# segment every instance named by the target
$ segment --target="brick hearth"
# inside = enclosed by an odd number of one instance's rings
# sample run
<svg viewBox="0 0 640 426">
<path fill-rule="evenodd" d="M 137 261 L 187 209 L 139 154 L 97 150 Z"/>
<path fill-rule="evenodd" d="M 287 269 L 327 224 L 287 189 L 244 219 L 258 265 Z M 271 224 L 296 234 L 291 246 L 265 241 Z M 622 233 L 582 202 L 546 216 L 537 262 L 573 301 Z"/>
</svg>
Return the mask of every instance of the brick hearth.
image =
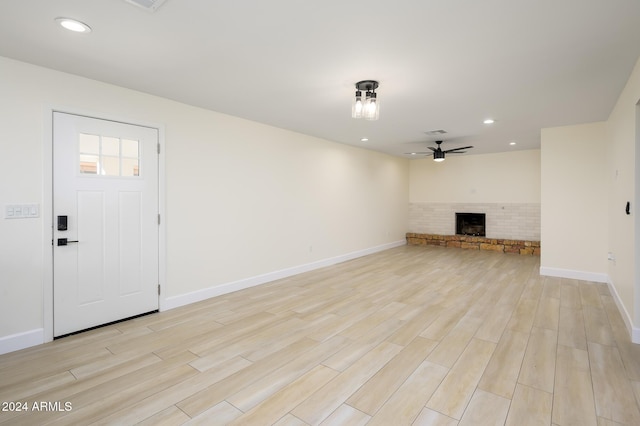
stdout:
<svg viewBox="0 0 640 426">
<path fill-rule="evenodd" d="M 502 239 L 495 239 L 480 237 L 456 235 L 443 235 L 412 233 L 406 233 L 407 244 L 412 245 L 431 245 L 436 246 L 478 250 L 486 250 L 507 253 L 513 253 L 523 255 L 540 255 L 541 247 L 539 241 L 516 240 Z"/>
</svg>

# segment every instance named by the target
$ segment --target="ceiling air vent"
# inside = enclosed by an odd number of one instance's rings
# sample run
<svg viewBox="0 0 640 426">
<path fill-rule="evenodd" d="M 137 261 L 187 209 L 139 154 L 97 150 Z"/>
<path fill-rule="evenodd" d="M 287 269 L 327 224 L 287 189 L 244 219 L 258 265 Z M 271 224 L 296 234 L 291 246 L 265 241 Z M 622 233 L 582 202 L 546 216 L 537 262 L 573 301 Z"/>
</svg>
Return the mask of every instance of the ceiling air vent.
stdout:
<svg viewBox="0 0 640 426">
<path fill-rule="evenodd" d="M 425 132 L 427 135 L 434 135 L 434 136 L 446 134 L 448 132 L 444 130 L 434 130 Z"/>
<path fill-rule="evenodd" d="M 124 0 L 129 3 L 137 6 L 150 12 L 154 12 L 167 0 Z"/>
</svg>

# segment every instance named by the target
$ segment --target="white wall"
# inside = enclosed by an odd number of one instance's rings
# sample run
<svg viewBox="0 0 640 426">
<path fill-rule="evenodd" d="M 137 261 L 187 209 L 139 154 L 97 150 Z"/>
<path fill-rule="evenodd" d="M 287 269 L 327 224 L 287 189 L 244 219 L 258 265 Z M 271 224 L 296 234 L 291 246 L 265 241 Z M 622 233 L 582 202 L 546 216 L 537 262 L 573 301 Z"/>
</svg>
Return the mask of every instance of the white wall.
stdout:
<svg viewBox="0 0 640 426">
<path fill-rule="evenodd" d="M 637 196 L 639 188 L 640 170 L 640 109 L 637 105 L 640 100 L 640 59 L 636 65 L 607 122 L 607 131 L 609 139 L 608 188 L 609 237 L 608 248 L 616 257 L 615 262 L 609 262 L 608 269 L 609 278 L 636 329 L 637 337 L 640 343 L 640 260 L 638 256 L 640 252 L 640 234 L 640 217 L 637 210 L 639 200 Z M 631 215 L 626 215 L 624 208 L 627 201 L 631 201 Z"/>
<path fill-rule="evenodd" d="M 167 194 L 168 216 L 169 282 L 181 284 L 169 288 L 167 296 L 171 297 L 325 259 L 403 239 L 407 220 L 408 166 L 405 160 L 314 138 L 240 119 L 180 105 L 180 115 L 189 117 L 189 121 L 167 124 Z M 185 228 L 179 225 L 186 222 L 195 225 Z"/>
<path fill-rule="evenodd" d="M 606 281 L 608 236 L 607 223 L 608 210 L 607 206 L 608 176 L 606 153 L 607 140 L 604 122 L 579 125 L 541 129 L 541 167 L 542 171 L 541 188 L 541 273 L 550 275 L 571 276 L 582 279 L 598 281 Z"/>
<path fill-rule="evenodd" d="M 489 154 L 454 156 L 447 156 L 445 162 L 436 162 L 431 158 L 410 161 L 410 202 L 449 203 L 540 203 L 540 150 L 527 150 Z"/>
<path fill-rule="evenodd" d="M 2 118 L 0 129 L 0 204 L 44 203 L 50 191 L 50 177 L 43 172 L 50 135 L 47 114 L 53 107 L 140 123 L 156 123 L 164 128 L 166 192 L 166 281 L 163 293 L 164 300 L 195 293 L 205 295 L 230 289 L 229 284 L 267 276 L 272 273 L 317 264 L 404 241 L 407 223 L 409 166 L 406 160 L 339 144 L 201 109 L 122 88 L 6 59 L 0 57 L 0 111 Z M 44 284 L 46 280 L 51 247 L 42 242 L 50 235 L 51 219 L 45 210 L 39 219 L 0 220 L 0 347 L 11 336 L 43 329 Z"/>
<path fill-rule="evenodd" d="M 455 234 L 455 212 L 486 213 L 486 237 L 497 238 L 540 241 L 540 150 L 528 150 L 490 154 L 457 156 L 449 155 L 444 162 L 434 162 L 430 157 L 418 160 L 412 160 L 410 164 L 410 191 L 409 232 L 449 235 Z"/>
<path fill-rule="evenodd" d="M 640 63 L 639 59 L 607 122 L 542 129 L 542 245 L 541 272 L 561 276 L 575 276 L 596 281 L 606 281 L 635 343 L 640 343 L 640 217 L 635 209 L 640 192 Z M 631 214 L 627 215 L 624 208 L 628 200 L 631 204 Z M 571 211 L 585 212 L 576 218 L 571 217 Z M 614 256 L 615 260 L 607 260 L 608 252 Z M 584 232 L 585 227 L 590 227 L 591 232 Z"/>
</svg>

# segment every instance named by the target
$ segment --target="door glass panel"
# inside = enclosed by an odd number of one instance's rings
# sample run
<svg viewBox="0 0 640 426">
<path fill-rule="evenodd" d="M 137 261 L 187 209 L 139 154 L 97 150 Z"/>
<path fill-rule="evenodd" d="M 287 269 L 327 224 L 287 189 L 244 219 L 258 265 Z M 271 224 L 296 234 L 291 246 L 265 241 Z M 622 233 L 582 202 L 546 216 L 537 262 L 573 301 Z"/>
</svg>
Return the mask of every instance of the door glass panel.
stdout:
<svg viewBox="0 0 640 426">
<path fill-rule="evenodd" d="M 99 157 L 96 155 L 92 155 L 80 154 L 80 174 L 97 174 Z"/>
<path fill-rule="evenodd" d="M 122 139 L 122 156 L 125 157 L 139 159 L 139 141 L 135 140 Z"/>
<path fill-rule="evenodd" d="M 79 139 L 80 149 L 80 153 L 91 154 L 99 155 L 100 139 L 98 135 L 80 134 Z"/>
<path fill-rule="evenodd" d="M 107 176 L 135 177 L 140 176 L 139 166 L 140 162 L 140 146 L 138 140 L 122 139 L 116 137 L 85 134 L 79 134 L 79 172 L 86 175 L 89 174 Z"/>
<path fill-rule="evenodd" d="M 119 157 L 102 156 L 101 167 L 101 175 L 112 176 L 120 176 L 120 161 Z"/>
<path fill-rule="evenodd" d="M 102 139 L 102 155 L 109 156 L 120 156 L 120 139 L 111 137 L 107 137 L 103 136 Z"/>
<path fill-rule="evenodd" d="M 100 146 L 100 138 L 98 135 L 84 134 L 79 134 L 79 162 L 80 160 L 79 169 L 81 174 L 98 174 L 98 166 Z"/>
<path fill-rule="evenodd" d="M 139 168 L 138 159 L 124 158 L 122 160 L 122 176 L 139 176 Z"/>
</svg>

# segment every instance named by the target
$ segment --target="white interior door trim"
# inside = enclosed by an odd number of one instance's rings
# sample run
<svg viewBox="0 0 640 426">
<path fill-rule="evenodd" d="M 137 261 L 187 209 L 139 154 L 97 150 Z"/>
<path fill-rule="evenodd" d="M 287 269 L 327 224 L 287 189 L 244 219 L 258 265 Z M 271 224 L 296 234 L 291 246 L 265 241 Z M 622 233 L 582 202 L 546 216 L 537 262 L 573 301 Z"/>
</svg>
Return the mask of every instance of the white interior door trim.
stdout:
<svg viewBox="0 0 640 426">
<path fill-rule="evenodd" d="M 158 157 L 158 163 L 159 211 L 162 219 L 158 229 L 159 245 L 159 279 L 162 290 L 159 300 L 160 310 L 162 308 L 166 290 L 166 203 L 165 192 L 166 188 L 165 175 L 165 130 L 163 125 L 100 112 L 86 110 L 62 106 L 46 105 L 43 109 L 43 131 L 42 198 L 41 215 L 42 219 L 43 253 L 43 280 L 43 315 L 44 343 L 52 341 L 54 336 L 53 287 L 53 228 L 54 224 L 53 211 L 53 112 L 59 112 L 84 116 L 91 118 L 113 121 L 140 126 L 158 129 L 158 142 L 160 146 L 160 153 Z"/>
</svg>

